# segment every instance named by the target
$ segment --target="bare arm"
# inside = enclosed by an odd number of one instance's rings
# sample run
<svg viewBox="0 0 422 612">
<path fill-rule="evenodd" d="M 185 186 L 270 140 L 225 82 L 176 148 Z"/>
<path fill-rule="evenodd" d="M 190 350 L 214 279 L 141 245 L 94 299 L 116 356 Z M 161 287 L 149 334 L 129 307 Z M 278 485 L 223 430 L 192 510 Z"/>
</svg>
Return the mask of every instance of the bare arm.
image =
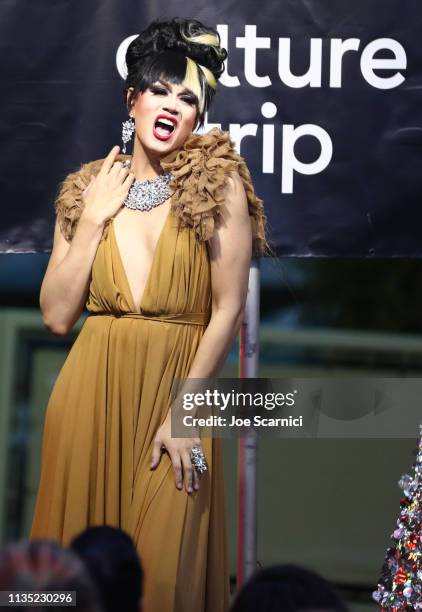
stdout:
<svg viewBox="0 0 422 612">
<path fill-rule="evenodd" d="M 188 376 L 189 379 L 197 378 L 203 379 L 217 375 L 222 366 L 242 323 L 247 295 L 250 263 L 252 252 L 252 231 L 248 209 L 247 198 L 242 181 L 238 173 L 234 172 L 228 182 L 226 196 L 227 204 L 220 207 L 222 219 L 209 243 L 212 289 L 212 313 L 210 321 L 202 337 Z M 199 487 L 199 476 L 192 466 L 190 456 L 192 447 L 201 443 L 199 437 L 185 438 L 171 438 L 171 422 L 172 408 L 170 407 L 165 420 L 158 430 L 154 440 L 151 468 L 155 468 L 160 460 L 161 446 L 164 445 L 171 457 L 175 474 L 176 485 L 180 490 L 184 479 L 186 491 L 191 492 Z M 183 384 L 175 403 L 183 393 Z"/>
<path fill-rule="evenodd" d="M 204 378 L 216 376 L 222 367 L 229 351 L 242 323 L 247 295 L 250 263 L 252 252 L 252 235 L 246 195 L 240 176 L 235 171 L 229 181 L 226 200 L 230 204 L 221 206 L 222 221 L 209 242 L 212 289 L 212 316 L 201 340 L 190 370 L 188 378 Z"/>
<path fill-rule="evenodd" d="M 72 242 L 68 243 L 62 234 L 57 219 L 55 225 L 53 247 L 40 292 L 40 306 L 44 323 L 49 330 L 58 335 L 66 334 L 73 326 L 82 312 L 87 298 L 93 261 L 102 234 L 103 224 L 96 222 L 82 213 L 77 226 Z"/>
<path fill-rule="evenodd" d="M 113 147 L 105 159 L 96 177 L 91 177 L 91 181 L 82 196 L 84 207 L 78 222 L 74 236 L 70 244 L 65 240 L 56 219 L 52 252 L 42 284 L 40 294 L 40 306 L 45 325 L 54 333 L 60 335 L 66 334 L 78 319 L 84 307 L 88 295 L 92 266 L 106 220 L 113 216 L 122 204 L 134 179 L 134 174 L 124 167 L 120 161 L 114 162 L 120 147 Z"/>
</svg>

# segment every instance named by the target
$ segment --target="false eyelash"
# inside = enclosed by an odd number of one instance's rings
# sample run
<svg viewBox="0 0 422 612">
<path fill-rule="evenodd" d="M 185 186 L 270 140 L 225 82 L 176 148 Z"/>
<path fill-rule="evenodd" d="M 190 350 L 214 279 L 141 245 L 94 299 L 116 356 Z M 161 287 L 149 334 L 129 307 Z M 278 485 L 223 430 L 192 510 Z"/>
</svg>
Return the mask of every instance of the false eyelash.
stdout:
<svg viewBox="0 0 422 612">
<path fill-rule="evenodd" d="M 150 90 L 154 93 L 167 93 L 167 91 L 165 89 L 156 87 L 150 87 Z M 190 104 L 196 105 L 196 101 L 197 100 L 188 96 L 184 96 L 186 97 L 180 99 L 184 100 Z"/>
</svg>

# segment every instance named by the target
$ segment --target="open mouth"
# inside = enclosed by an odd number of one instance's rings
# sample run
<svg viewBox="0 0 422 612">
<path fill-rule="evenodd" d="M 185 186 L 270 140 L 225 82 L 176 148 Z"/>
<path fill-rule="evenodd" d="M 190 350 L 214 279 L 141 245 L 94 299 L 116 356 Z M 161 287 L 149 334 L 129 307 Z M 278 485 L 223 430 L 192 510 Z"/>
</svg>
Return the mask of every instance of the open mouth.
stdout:
<svg viewBox="0 0 422 612">
<path fill-rule="evenodd" d="M 154 128 L 153 129 L 155 136 L 162 140 L 167 140 L 175 130 L 175 124 L 171 120 L 161 117 L 156 120 L 154 124 Z"/>
</svg>

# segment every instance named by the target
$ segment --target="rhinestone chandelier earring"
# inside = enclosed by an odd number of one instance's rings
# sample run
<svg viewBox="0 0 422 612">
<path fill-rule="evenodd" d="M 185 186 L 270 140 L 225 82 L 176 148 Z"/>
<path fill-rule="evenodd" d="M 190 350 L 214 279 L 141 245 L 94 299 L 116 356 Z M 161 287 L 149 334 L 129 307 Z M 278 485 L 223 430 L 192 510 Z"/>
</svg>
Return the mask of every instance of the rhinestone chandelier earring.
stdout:
<svg viewBox="0 0 422 612">
<path fill-rule="evenodd" d="M 122 138 L 123 144 L 122 153 L 126 155 L 126 143 L 130 142 L 130 141 L 135 130 L 135 123 L 133 120 L 132 116 L 130 114 L 130 118 L 126 121 L 122 122 Z"/>
</svg>

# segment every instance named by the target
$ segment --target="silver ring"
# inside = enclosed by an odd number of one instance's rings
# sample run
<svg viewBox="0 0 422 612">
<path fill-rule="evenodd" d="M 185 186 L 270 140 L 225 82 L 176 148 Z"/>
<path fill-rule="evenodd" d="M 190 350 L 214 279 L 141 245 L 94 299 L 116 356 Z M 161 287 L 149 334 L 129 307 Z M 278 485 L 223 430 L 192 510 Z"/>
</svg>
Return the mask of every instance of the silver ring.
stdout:
<svg viewBox="0 0 422 612">
<path fill-rule="evenodd" d="M 191 449 L 191 460 L 192 464 L 197 471 L 202 474 L 204 472 L 208 469 L 206 459 L 205 461 L 205 456 L 200 446 L 196 445 Z"/>
</svg>

